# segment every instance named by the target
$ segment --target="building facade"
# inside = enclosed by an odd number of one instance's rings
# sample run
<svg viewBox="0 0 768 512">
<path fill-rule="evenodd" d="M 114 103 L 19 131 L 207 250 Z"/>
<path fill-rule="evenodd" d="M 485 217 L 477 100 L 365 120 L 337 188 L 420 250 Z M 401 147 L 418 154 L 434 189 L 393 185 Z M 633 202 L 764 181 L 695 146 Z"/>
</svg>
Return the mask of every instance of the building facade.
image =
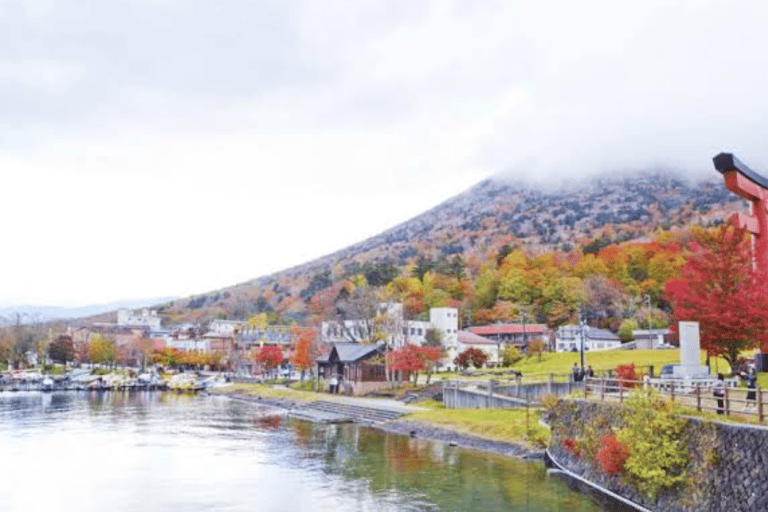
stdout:
<svg viewBox="0 0 768 512">
<path fill-rule="evenodd" d="M 161 319 L 155 310 L 144 309 L 137 311 L 124 308 L 118 310 L 118 318 L 117 325 L 120 327 L 146 327 L 152 330 L 159 330 L 161 327 Z"/>
<path fill-rule="evenodd" d="M 583 326 L 576 324 L 562 326 L 557 330 L 555 342 L 557 352 L 580 352 L 582 344 L 582 334 L 583 334 L 584 351 L 596 351 L 613 349 L 621 347 L 622 343 L 617 335 L 607 330 L 587 326 Z"/>
<path fill-rule="evenodd" d="M 390 346 L 395 349 L 411 344 L 421 346 L 427 341 L 427 334 L 430 329 L 438 329 L 442 334 L 442 343 L 447 352 L 442 362 L 443 366 L 450 365 L 458 353 L 458 310 L 454 308 L 431 308 L 429 314 L 429 321 L 417 320 L 408 320 L 404 319 L 402 303 L 382 303 L 378 306 L 379 314 L 377 319 L 355 319 L 332 321 L 323 321 L 321 328 L 321 341 L 328 343 L 359 342 L 372 340 L 375 335 L 383 334 L 389 338 Z"/>
<path fill-rule="evenodd" d="M 476 335 L 507 345 L 513 345 L 523 349 L 528 342 L 534 339 L 542 339 L 548 342 L 551 337 L 551 330 L 544 324 L 525 324 L 501 323 L 475 327 L 471 327 L 471 332 Z"/>
</svg>

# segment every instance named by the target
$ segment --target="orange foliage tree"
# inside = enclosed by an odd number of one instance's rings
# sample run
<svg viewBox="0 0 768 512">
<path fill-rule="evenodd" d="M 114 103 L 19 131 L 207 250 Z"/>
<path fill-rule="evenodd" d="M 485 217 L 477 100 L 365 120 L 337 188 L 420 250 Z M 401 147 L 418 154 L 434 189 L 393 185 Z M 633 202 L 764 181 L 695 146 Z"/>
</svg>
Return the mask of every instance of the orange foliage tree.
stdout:
<svg viewBox="0 0 768 512">
<path fill-rule="evenodd" d="M 295 350 L 291 359 L 292 364 L 301 369 L 301 381 L 303 382 L 305 372 L 312 369 L 319 354 L 317 343 L 317 334 L 315 330 L 305 328 L 293 327 L 292 334 L 295 338 Z"/>
</svg>

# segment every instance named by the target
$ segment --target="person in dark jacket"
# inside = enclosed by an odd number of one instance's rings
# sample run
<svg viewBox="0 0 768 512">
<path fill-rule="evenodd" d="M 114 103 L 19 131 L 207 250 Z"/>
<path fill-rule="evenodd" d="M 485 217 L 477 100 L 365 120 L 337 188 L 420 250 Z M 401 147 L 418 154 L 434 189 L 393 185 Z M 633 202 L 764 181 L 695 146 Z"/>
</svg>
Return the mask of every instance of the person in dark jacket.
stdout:
<svg viewBox="0 0 768 512">
<path fill-rule="evenodd" d="M 757 377 L 754 368 L 750 368 L 748 373 L 742 372 L 740 375 L 742 379 L 746 381 L 747 387 L 748 389 L 746 397 L 745 411 L 751 408 L 756 406 L 756 399 Z"/>
<path fill-rule="evenodd" d="M 717 414 L 724 414 L 724 404 L 725 388 L 724 375 L 721 373 L 717 373 L 717 380 L 713 386 L 713 395 L 717 400 Z"/>
</svg>

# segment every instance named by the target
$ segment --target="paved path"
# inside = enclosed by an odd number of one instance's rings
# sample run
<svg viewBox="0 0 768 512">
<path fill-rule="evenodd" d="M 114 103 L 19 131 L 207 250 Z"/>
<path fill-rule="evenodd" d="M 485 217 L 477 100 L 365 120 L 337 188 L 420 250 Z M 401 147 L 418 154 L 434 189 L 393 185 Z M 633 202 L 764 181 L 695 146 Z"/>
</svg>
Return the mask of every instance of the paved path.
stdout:
<svg viewBox="0 0 768 512">
<path fill-rule="evenodd" d="M 297 405 L 291 409 L 291 414 L 308 419 L 323 422 L 346 422 L 351 421 L 367 423 L 379 423 L 394 420 L 407 413 L 425 411 L 425 408 L 412 405 L 408 405 L 394 399 L 358 397 L 325 393 L 317 393 L 318 400 L 313 402 L 303 402 L 297 396 Z M 283 386 L 274 386 L 283 390 L 294 391 L 290 388 Z"/>
</svg>

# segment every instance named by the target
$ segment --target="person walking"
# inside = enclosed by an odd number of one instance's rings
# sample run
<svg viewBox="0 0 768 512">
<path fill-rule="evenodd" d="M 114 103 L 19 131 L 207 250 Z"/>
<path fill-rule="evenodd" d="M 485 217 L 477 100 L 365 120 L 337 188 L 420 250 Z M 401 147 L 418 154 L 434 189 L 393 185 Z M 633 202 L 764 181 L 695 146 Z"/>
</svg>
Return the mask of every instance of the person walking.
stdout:
<svg viewBox="0 0 768 512">
<path fill-rule="evenodd" d="M 336 393 L 338 388 L 338 379 L 336 375 L 337 374 L 333 374 L 330 380 L 329 391 L 332 394 Z"/>
<path fill-rule="evenodd" d="M 717 400 L 717 414 L 724 415 L 724 402 L 725 388 L 724 375 L 721 373 L 717 373 L 717 380 L 713 386 L 713 395 Z"/>
<path fill-rule="evenodd" d="M 756 397 L 757 379 L 754 368 L 750 368 L 748 373 L 742 372 L 740 375 L 742 379 L 746 381 L 748 389 L 746 397 L 745 412 L 756 406 Z"/>
<path fill-rule="evenodd" d="M 577 364 L 575 362 L 572 369 L 573 381 L 574 382 L 578 382 L 579 378 L 579 368 Z"/>
</svg>

